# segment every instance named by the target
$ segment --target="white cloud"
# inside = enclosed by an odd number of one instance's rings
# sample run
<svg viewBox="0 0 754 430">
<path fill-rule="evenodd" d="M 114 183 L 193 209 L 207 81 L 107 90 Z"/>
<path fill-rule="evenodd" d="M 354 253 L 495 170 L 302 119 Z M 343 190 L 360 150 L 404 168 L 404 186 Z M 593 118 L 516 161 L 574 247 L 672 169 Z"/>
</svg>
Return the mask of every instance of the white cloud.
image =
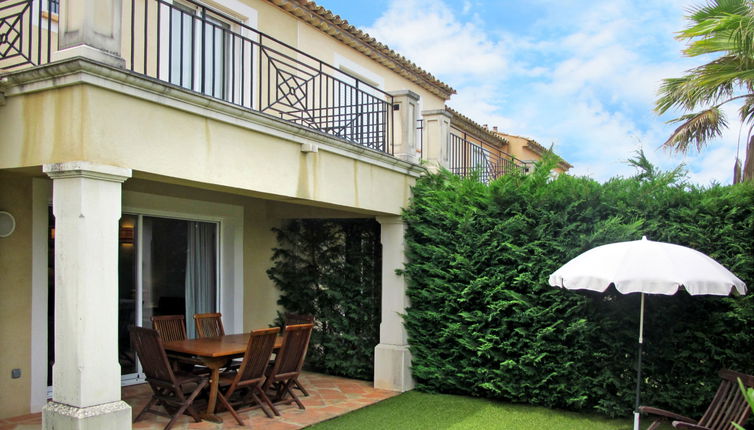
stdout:
<svg viewBox="0 0 754 430">
<path fill-rule="evenodd" d="M 472 3 L 467 0 L 459 2 L 459 15 L 442 0 L 393 0 L 383 15 L 366 31 L 413 60 L 459 91 L 448 104 L 481 124 L 497 125 L 504 131 L 534 138 L 544 145 L 555 144 L 555 150 L 574 166 L 573 174 L 587 174 L 599 180 L 605 180 L 613 176 L 634 174 L 624 162 L 642 147 L 650 160 L 666 170 L 686 161 L 692 180 L 705 184 L 715 179 L 721 182 L 730 182 L 736 140 L 728 136 L 701 153 L 684 156 L 658 149 L 673 129 L 651 111 L 661 79 L 679 75 L 697 62 L 680 56 L 681 45 L 673 39 L 674 32 L 682 29 L 685 0 L 632 2 L 628 0 L 589 3 L 573 0 L 531 0 L 527 6 L 540 11 L 535 20 L 513 30 L 500 23 L 494 30 L 473 12 Z M 489 1 L 486 7 L 504 7 Z"/>
<path fill-rule="evenodd" d="M 484 31 L 472 22 L 463 22 L 457 19 L 452 10 L 441 1 L 419 0 L 393 1 L 383 15 L 370 27 L 363 29 L 369 34 L 397 50 L 431 73 L 441 76 L 450 81 L 460 82 L 491 78 L 506 69 L 507 61 L 499 44 L 488 38 Z"/>
</svg>

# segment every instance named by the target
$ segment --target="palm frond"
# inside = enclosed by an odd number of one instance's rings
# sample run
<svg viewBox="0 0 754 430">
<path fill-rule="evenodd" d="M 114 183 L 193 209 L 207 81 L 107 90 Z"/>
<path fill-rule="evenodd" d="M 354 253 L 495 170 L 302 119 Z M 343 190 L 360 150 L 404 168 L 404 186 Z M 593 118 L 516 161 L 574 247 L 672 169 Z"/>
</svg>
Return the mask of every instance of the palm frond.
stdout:
<svg viewBox="0 0 754 430">
<path fill-rule="evenodd" d="M 743 86 L 747 82 L 754 81 L 754 67 L 749 66 L 736 56 L 724 56 L 692 70 L 694 73 L 697 84 L 709 88 L 719 85 L 730 86 Z"/>
<path fill-rule="evenodd" d="M 694 70 L 690 73 L 680 78 L 664 79 L 659 90 L 655 110 L 658 114 L 663 114 L 672 108 L 681 108 L 685 110 L 694 110 L 701 106 L 716 105 L 732 97 L 735 89 L 735 79 L 727 81 L 719 81 L 706 76 L 703 71 Z"/>
<path fill-rule="evenodd" d="M 739 116 L 742 123 L 745 124 L 751 123 L 754 124 L 754 94 L 749 94 L 745 99 L 743 104 L 739 110 Z"/>
<path fill-rule="evenodd" d="M 677 34 L 677 38 L 688 42 L 683 54 L 692 57 L 713 54 L 719 57 L 707 63 L 687 71 L 682 77 L 664 80 L 658 92 L 655 111 L 662 115 L 674 107 L 690 113 L 668 122 L 680 124 L 663 145 L 684 153 L 693 145 L 699 150 L 710 140 L 721 135 L 722 129 L 727 126 L 726 118 L 720 108 L 723 104 L 740 99 L 746 99 L 738 113 L 745 123 L 754 124 L 754 0 L 708 0 L 703 4 L 689 10 L 688 20 L 689 26 Z"/>
<path fill-rule="evenodd" d="M 745 14 L 748 8 L 747 0 L 713 0 L 715 1 L 710 1 L 703 5 L 689 8 L 688 13 L 688 19 L 698 23 L 707 20 L 712 19 L 724 14 Z"/>
<path fill-rule="evenodd" d="M 671 148 L 679 152 L 688 152 L 689 146 L 694 145 L 697 150 L 701 150 L 708 141 L 714 138 L 721 136 L 723 127 L 724 128 L 728 125 L 724 113 L 718 107 L 712 107 L 701 112 L 684 115 L 676 119 L 669 121 L 669 123 L 681 123 L 669 138 L 663 145 L 667 148 Z"/>
<path fill-rule="evenodd" d="M 721 53 L 728 53 L 737 49 L 736 43 L 733 37 L 733 32 L 728 30 L 725 34 L 719 33 L 712 37 L 705 37 L 689 42 L 688 47 L 681 51 L 683 54 L 691 57 L 708 54 Z"/>
<path fill-rule="evenodd" d="M 687 55 L 693 56 L 725 51 L 747 58 L 752 58 L 754 46 L 754 4 L 750 1 L 731 0 L 734 4 L 713 8 L 703 13 L 694 14 L 690 19 L 696 23 L 678 33 L 676 37 L 680 40 L 689 40 L 689 47 L 683 52 Z"/>
</svg>

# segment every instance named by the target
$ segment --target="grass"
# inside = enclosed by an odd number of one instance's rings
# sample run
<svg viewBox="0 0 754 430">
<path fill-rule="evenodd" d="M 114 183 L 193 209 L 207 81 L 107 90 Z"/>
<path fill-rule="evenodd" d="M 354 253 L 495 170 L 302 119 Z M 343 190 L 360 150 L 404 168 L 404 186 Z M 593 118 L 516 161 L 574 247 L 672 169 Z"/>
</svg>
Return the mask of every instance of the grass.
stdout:
<svg viewBox="0 0 754 430">
<path fill-rule="evenodd" d="M 452 395 L 432 394 L 411 391 L 309 428 L 316 430 L 364 429 L 377 430 L 441 430 L 480 429 L 535 430 L 632 430 L 632 423 L 630 419 L 609 419 L 600 416 L 575 413 L 525 405 L 504 403 L 491 400 Z M 650 421 L 645 419 L 641 428 L 646 428 Z M 662 430 L 671 428 L 661 426 Z"/>
</svg>

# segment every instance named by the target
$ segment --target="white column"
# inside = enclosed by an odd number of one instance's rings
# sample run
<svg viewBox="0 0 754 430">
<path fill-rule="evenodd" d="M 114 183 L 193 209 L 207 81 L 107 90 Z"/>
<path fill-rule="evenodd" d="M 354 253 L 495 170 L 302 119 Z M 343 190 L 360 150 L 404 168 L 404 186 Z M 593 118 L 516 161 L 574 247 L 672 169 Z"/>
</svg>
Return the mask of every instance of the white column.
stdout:
<svg viewBox="0 0 754 430">
<path fill-rule="evenodd" d="M 419 95 L 409 90 L 403 90 L 401 91 L 391 92 L 393 99 L 394 112 L 393 117 L 394 131 L 394 156 L 403 160 L 414 163 L 418 163 L 417 142 L 417 108 L 420 97 Z"/>
<path fill-rule="evenodd" d="M 131 429 L 131 408 L 121 400 L 120 369 L 118 358 L 118 222 L 121 215 L 121 183 L 131 176 L 131 169 L 99 165 L 78 161 L 44 165 L 44 171 L 53 181 L 53 211 L 55 218 L 55 363 L 53 367 L 53 399 L 43 408 L 43 428 L 48 429 Z"/>
<path fill-rule="evenodd" d="M 407 332 L 404 326 L 402 316 L 409 305 L 409 301 L 406 295 L 406 283 L 404 277 L 396 274 L 396 269 L 403 269 L 405 261 L 405 225 L 400 217 L 376 217 L 381 226 L 382 258 L 382 305 L 380 331 L 380 344 L 375 347 L 374 387 L 397 391 L 407 391 L 415 387 L 411 372 L 411 356 L 408 346 Z"/>
<path fill-rule="evenodd" d="M 426 110 L 422 112 L 425 141 L 424 153 L 430 170 L 436 170 L 441 166 L 447 168 L 449 163 L 448 156 L 450 129 L 452 114 L 444 109 L 439 110 Z"/>
<path fill-rule="evenodd" d="M 84 57 L 118 67 L 125 67 L 125 61 L 121 56 L 121 35 L 122 15 L 121 0 L 61 0 L 58 37 L 59 41 L 59 50 L 53 53 L 53 60 L 57 61 L 75 57 Z"/>
</svg>

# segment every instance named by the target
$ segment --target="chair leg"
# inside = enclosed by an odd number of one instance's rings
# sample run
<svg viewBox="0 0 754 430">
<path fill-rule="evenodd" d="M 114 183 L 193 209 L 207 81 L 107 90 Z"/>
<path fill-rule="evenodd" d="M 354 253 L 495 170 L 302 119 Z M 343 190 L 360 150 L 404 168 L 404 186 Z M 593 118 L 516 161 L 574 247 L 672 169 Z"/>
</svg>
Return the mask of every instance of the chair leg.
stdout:
<svg viewBox="0 0 754 430">
<path fill-rule="evenodd" d="M 657 429 L 660 425 L 662 421 L 663 420 L 658 419 L 652 422 L 652 424 L 645 430 L 653 430 Z"/>
<path fill-rule="evenodd" d="M 205 388 L 209 381 L 205 380 L 199 384 L 187 399 L 185 399 L 168 424 L 163 430 L 168 430 L 174 425 L 176 421 L 191 405 L 200 392 Z M 181 397 L 183 397 L 183 393 L 179 390 L 177 394 Z M 198 418 L 198 416 L 193 418 Z"/>
<path fill-rule="evenodd" d="M 275 415 L 280 415 L 279 411 L 276 409 L 261 387 L 257 386 L 251 394 L 252 398 L 258 403 L 268 418 L 274 418 Z M 267 409 L 270 407 L 271 411 Z M 259 395 L 256 394 L 259 393 Z"/>
<path fill-rule="evenodd" d="M 286 404 L 295 402 L 300 409 L 305 409 L 304 405 L 292 390 L 294 380 L 289 380 L 279 386 L 278 392 L 280 393 L 276 398 L 276 403 L 281 404 Z M 286 395 L 290 395 L 291 399 L 286 400 Z"/>
<path fill-rule="evenodd" d="M 158 399 L 154 397 L 152 397 L 148 403 L 133 420 L 133 422 L 140 420 L 142 416 L 150 410 L 152 406 L 156 403 Z"/>
<path fill-rule="evenodd" d="M 304 396 L 308 397 L 309 395 L 308 391 L 300 384 L 297 378 L 294 380 L 295 388 L 296 388 L 302 392 Z"/>
<path fill-rule="evenodd" d="M 304 405 L 303 404 L 295 393 L 293 392 L 292 387 L 293 383 L 289 383 L 295 381 L 291 381 L 287 384 L 286 383 L 285 388 L 288 393 L 292 398 L 298 406 L 301 409 L 305 409 Z"/>
<path fill-rule="evenodd" d="M 244 422 L 243 421 L 236 411 L 230 404 L 223 394 L 220 392 L 218 392 L 218 398 L 220 401 L 224 406 L 231 414 L 238 423 L 241 426 L 245 426 Z"/>
</svg>

